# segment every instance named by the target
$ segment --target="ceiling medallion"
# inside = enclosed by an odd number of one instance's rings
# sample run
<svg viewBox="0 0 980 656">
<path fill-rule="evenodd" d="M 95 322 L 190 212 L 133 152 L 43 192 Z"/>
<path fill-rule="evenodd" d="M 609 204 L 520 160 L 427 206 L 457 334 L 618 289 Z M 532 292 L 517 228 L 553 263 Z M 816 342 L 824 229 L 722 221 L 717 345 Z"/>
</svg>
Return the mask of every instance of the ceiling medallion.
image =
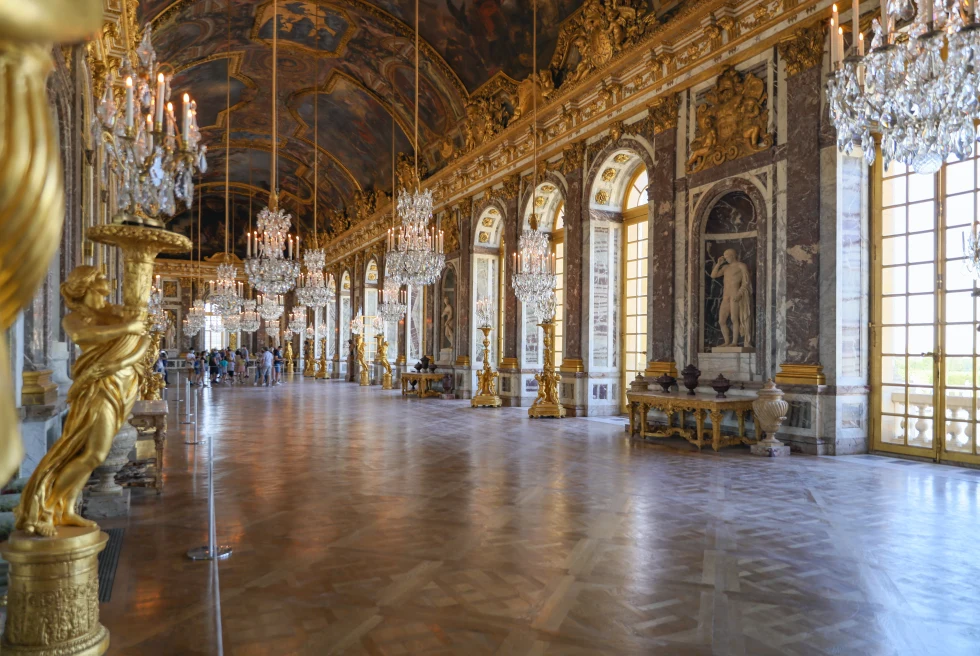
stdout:
<svg viewBox="0 0 980 656">
<path fill-rule="evenodd" d="M 490 235 L 488 232 L 482 231 L 479 234 L 479 242 L 482 243 L 489 243 L 490 239 Z"/>
<path fill-rule="evenodd" d="M 602 205 L 608 204 L 610 198 L 608 190 L 599 190 L 595 195 L 595 202 Z"/>
<path fill-rule="evenodd" d="M 613 158 L 616 163 L 623 164 L 627 162 L 631 159 L 631 155 L 624 153 L 620 153 Z"/>
<path fill-rule="evenodd" d="M 608 182 L 612 181 L 616 178 L 617 170 L 613 168 L 608 168 L 603 171 L 601 178 L 603 181 Z"/>
<path fill-rule="evenodd" d="M 493 227 L 494 223 L 494 219 L 492 217 L 488 216 L 483 218 L 481 222 L 484 227 Z"/>
<path fill-rule="evenodd" d="M 545 204 L 545 198 L 541 196 L 539 196 L 535 198 L 534 205 L 539 208 L 544 206 Z"/>
</svg>

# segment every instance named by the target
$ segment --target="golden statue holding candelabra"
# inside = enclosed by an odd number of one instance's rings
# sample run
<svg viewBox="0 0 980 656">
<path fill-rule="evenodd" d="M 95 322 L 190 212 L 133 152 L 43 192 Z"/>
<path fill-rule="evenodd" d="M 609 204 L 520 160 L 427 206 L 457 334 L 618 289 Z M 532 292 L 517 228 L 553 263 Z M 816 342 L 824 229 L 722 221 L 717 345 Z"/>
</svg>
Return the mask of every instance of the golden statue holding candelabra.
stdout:
<svg viewBox="0 0 980 656">
<path fill-rule="evenodd" d="M 492 301 L 488 298 L 484 298 L 477 301 L 476 306 L 476 313 L 479 324 L 479 328 L 484 335 L 483 346 L 483 369 L 477 372 L 478 387 L 471 400 L 471 407 L 499 407 L 503 404 L 496 392 L 496 384 L 499 374 L 492 369 L 490 347 L 491 343 L 489 336 L 492 329 L 493 317 L 493 308 Z"/>
<path fill-rule="evenodd" d="M 320 339 L 320 356 L 315 374 L 315 379 L 328 379 L 329 377 L 327 363 L 327 339 L 325 336 Z"/>
<path fill-rule="evenodd" d="M 359 333 L 354 333 L 353 336 L 355 343 L 356 352 L 359 369 L 359 386 L 369 386 L 370 382 L 370 376 L 367 364 L 365 358 L 365 341 Z"/>
<path fill-rule="evenodd" d="M 284 358 L 286 366 L 286 374 L 294 374 L 294 354 L 292 346 L 292 338 L 286 341 Z"/>
<path fill-rule="evenodd" d="M 392 390 L 392 368 L 387 355 L 388 343 L 383 332 L 379 332 L 376 336 L 377 344 L 377 359 L 380 363 L 384 372 L 382 375 L 382 390 Z"/>
<path fill-rule="evenodd" d="M 542 321 L 537 325 L 543 330 L 544 360 L 542 372 L 534 375 L 538 385 L 538 395 L 528 412 L 530 418 L 547 417 L 562 418 L 566 416 L 566 411 L 560 402 L 558 384 L 560 380 L 560 375 L 555 368 L 554 355 L 555 327 L 554 320 L 556 305 L 555 293 L 552 293 L 541 305 L 541 311 Z"/>
</svg>

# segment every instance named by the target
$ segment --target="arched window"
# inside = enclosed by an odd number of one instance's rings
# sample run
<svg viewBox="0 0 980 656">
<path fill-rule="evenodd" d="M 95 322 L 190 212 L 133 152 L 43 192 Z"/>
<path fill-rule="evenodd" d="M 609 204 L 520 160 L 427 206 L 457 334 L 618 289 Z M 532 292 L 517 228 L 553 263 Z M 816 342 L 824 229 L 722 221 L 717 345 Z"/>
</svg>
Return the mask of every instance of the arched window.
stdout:
<svg viewBox="0 0 980 656">
<path fill-rule="evenodd" d="M 645 167 L 641 166 L 634 173 L 628 186 L 623 208 L 624 228 L 623 286 L 624 314 L 622 328 L 623 345 L 622 352 L 623 357 L 621 394 L 624 404 L 629 382 L 646 369 L 647 331 L 647 278 L 648 256 L 648 225 L 647 196 L 648 174 Z"/>
<path fill-rule="evenodd" d="M 646 206 L 648 202 L 647 190 L 648 182 L 648 174 L 645 167 L 640 167 L 633 177 L 629 185 L 626 196 L 626 200 L 623 211 L 627 211 L 642 206 Z"/>
<path fill-rule="evenodd" d="M 564 294 L 564 223 L 565 205 L 562 201 L 555 212 L 554 227 L 552 234 L 552 251 L 555 257 L 556 279 L 556 285 L 555 289 L 557 304 L 555 318 L 555 341 L 554 345 L 555 351 L 555 366 L 561 366 L 563 359 L 563 316 Z"/>
<path fill-rule="evenodd" d="M 204 331 L 204 346 L 205 350 L 224 348 L 224 332 L 222 324 L 221 316 L 215 313 L 212 303 L 205 303 L 206 321 Z"/>
</svg>

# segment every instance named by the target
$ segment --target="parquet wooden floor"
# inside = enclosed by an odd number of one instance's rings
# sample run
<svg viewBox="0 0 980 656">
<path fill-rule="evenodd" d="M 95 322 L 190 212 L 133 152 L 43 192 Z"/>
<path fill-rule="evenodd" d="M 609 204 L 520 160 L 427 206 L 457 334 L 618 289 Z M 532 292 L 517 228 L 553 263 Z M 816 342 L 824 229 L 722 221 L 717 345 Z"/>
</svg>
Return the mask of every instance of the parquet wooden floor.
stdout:
<svg viewBox="0 0 980 656">
<path fill-rule="evenodd" d="M 413 399 L 341 382 L 296 380 L 277 388 L 221 388 L 201 392 L 203 433 L 214 440 L 219 541 L 234 546 L 234 556 L 220 564 L 218 586 L 208 564 L 187 561 L 184 552 L 206 540 L 206 446 L 185 446 L 172 420 L 164 496 L 138 495 L 128 519 L 103 522 L 128 528 L 111 602 L 102 606 L 102 620 L 112 633 L 110 654 L 173 655 L 218 653 L 214 593 L 219 588 L 224 653 L 235 656 L 292 655 L 662 654 L 947 656 L 980 654 L 980 477 L 976 472 L 877 457 L 757 459 L 738 449 L 719 454 L 629 443 L 621 426 L 587 419 L 529 420 L 525 409 L 470 409 L 467 402 Z"/>
</svg>

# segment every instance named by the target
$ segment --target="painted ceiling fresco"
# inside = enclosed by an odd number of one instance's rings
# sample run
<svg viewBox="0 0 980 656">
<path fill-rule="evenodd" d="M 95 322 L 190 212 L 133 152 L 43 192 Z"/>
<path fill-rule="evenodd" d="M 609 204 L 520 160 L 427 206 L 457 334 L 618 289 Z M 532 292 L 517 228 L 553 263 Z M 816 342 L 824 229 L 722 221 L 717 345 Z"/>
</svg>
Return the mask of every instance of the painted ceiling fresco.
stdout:
<svg viewBox="0 0 980 656">
<path fill-rule="evenodd" d="M 312 228 L 314 148 L 313 113 L 318 108 L 319 181 L 318 208 L 323 221 L 333 211 L 345 211 L 356 191 L 391 191 L 392 111 L 396 152 L 411 154 L 415 95 L 414 1 L 396 0 L 279 0 L 278 32 L 280 188 L 287 203 L 298 203 L 302 222 Z M 231 121 L 230 179 L 234 194 L 254 194 L 254 212 L 267 202 L 271 145 L 273 1 L 267 0 L 187 0 L 142 0 L 142 19 L 152 24 L 158 57 L 174 74 L 174 93 L 189 90 L 199 103 L 202 132 L 209 147 L 209 171 L 204 177 L 207 245 L 223 239 L 226 128 Z M 420 0 L 421 65 L 419 124 L 420 155 L 430 173 L 444 166 L 448 143 L 462 144 L 458 126 L 470 97 L 495 75 L 503 74 L 520 81 L 531 71 L 531 3 L 511 0 Z M 575 11 L 580 0 L 548 0 L 539 6 L 539 67 L 547 66 L 561 23 Z M 226 78 L 231 72 L 231 113 L 225 112 Z M 187 213 L 175 218 L 173 225 L 180 230 L 190 225 Z"/>
</svg>

